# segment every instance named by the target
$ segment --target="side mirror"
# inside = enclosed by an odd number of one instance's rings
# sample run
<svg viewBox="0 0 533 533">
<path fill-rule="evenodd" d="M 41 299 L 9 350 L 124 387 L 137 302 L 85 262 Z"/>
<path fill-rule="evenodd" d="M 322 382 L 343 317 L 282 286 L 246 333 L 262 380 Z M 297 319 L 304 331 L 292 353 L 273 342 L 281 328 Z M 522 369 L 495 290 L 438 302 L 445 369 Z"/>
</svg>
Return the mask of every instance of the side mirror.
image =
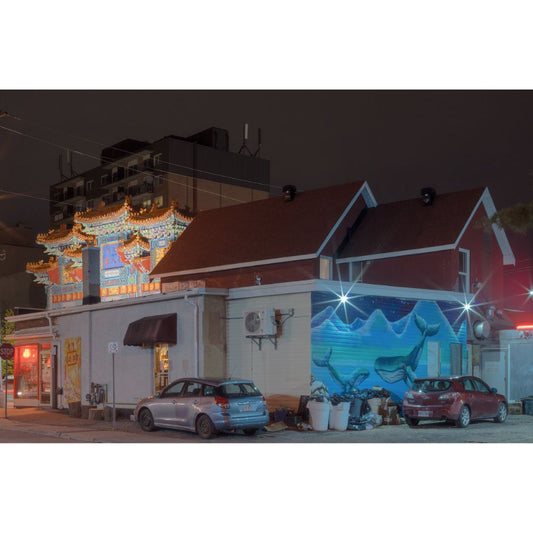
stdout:
<svg viewBox="0 0 533 533">
<path fill-rule="evenodd" d="M 491 389 L 491 393 L 497 393 L 497 389 L 493 387 Z"/>
<path fill-rule="evenodd" d="M 156 392 L 154 395 L 155 398 L 159 398 L 161 397 L 161 393 L 160 392 Z"/>
</svg>

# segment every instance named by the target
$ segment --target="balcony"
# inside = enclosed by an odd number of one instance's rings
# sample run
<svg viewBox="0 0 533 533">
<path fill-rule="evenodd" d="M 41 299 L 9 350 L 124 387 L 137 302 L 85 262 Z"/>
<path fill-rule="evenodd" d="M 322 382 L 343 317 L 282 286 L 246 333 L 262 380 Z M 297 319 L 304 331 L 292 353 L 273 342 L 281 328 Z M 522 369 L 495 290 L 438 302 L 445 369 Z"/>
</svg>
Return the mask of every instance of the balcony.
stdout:
<svg viewBox="0 0 533 533">
<path fill-rule="evenodd" d="M 54 191 L 52 199 L 56 202 L 63 202 L 73 200 L 79 200 L 85 198 L 86 192 L 84 186 L 80 186 L 76 187 L 70 187 L 65 191 Z"/>
<path fill-rule="evenodd" d="M 151 183 L 144 183 L 144 184 L 136 186 L 130 187 L 126 190 L 128 195 L 133 197 L 138 196 L 145 194 L 150 194 L 154 192 L 154 185 Z"/>
</svg>

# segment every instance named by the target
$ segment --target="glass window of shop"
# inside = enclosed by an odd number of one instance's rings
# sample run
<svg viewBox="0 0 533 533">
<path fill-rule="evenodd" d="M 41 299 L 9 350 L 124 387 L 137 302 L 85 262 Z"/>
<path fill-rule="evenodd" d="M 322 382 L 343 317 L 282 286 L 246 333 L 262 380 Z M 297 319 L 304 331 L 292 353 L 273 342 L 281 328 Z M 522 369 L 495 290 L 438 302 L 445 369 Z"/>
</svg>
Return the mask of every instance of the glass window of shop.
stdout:
<svg viewBox="0 0 533 533">
<path fill-rule="evenodd" d="M 51 376 L 51 344 L 42 344 L 40 347 L 40 363 L 39 386 L 39 401 L 41 404 L 48 405 L 50 404 Z"/>
<path fill-rule="evenodd" d="M 15 378 L 14 389 L 14 399 L 37 400 L 39 387 L 38 381 L 39 371 L 38 361 L 39 357 L 39 344 L 30 344 L 15 347 L 15 353 L 14 374 Z"/>
<path fill-rule="evenodd" d="M 154 365 L 154 392 L 158 392 L 165 387 L 168 383 L 169 362 L 168 357 L 168 344 L 156 344 L 154 347 L 155 356 Z"/>
</svg>

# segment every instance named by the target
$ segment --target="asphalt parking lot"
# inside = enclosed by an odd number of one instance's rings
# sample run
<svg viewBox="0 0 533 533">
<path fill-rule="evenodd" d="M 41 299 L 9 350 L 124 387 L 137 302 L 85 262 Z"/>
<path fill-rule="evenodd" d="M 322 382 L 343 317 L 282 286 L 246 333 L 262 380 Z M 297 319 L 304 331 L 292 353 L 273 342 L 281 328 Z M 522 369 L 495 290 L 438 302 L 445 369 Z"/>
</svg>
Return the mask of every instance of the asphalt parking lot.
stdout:
<svg viewBox="0 0 533 533">
<path fill-rule="evenodd" d="M 262 431 L 253 437 L 247 437 L 241 433 L 221 434 L 212 440 L 206 441 L 191 433 L 173 430 L 159 430 L 149 433 L 143 432 L 137 424 L 127 419 L 118 419 L 114 430 L 110 422 L 89 420 L 70 417 L 65 412 L 33 408 L 25 409 L 8 409 L 8 420 L 3 418 L 4 412 L 0 412 L 0 442 L 39 442 L 40 437 L 59 439 L 60 442 L 157 443 L 252 443 L 431 443 L 524 443 L 533 442 L 533 416 L 523 415 L 510 415 L 504 424 L 498 424 L 491 421 L 481 421 L 473 422 L 466 428 L 462 429 L 443 422 L 425 422 L 412 429 L 404 423 L 399 425 L 379 426 L 372 430 L 354 431 L 299 431 L 289 428 L 278 431 Z M 17 434 L 17 440 L 13 441 L 15 430 Z"/>
</svg>

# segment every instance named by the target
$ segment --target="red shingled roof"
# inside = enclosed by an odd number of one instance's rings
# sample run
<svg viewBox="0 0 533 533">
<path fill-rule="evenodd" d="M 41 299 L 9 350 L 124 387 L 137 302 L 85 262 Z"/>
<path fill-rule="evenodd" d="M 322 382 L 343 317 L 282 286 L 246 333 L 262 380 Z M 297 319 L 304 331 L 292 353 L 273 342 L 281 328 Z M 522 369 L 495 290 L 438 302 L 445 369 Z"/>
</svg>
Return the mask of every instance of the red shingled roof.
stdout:
<svg viewBox="0 0 533 533">
<path fill-rule="evenodd" d="M 352 238 L 341 254 L 340 259 L 371 256 L 375 255 L 426 249 L 454 244 L 461 234 L 474 210 L 480 201 L 485 189 L 476 189 L 445 194 L 437 194 L 432 205 L 424 206 L 421 198 L 417 198 L 385 204 L 369 209 Z"/>
<path fill-rule="evenodd" d="M 183 272 L 266 261 L 285 258 L 294 258 L 317 253 L 331 231 L 363 186 L 364 181 L 297 193 L 294 199 L 288 202 L 282 197 L 278 197 L 200 212 L 151 273 L 151 277 L 163 277 Z"/>
</svg>

